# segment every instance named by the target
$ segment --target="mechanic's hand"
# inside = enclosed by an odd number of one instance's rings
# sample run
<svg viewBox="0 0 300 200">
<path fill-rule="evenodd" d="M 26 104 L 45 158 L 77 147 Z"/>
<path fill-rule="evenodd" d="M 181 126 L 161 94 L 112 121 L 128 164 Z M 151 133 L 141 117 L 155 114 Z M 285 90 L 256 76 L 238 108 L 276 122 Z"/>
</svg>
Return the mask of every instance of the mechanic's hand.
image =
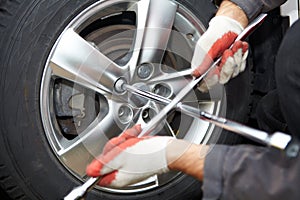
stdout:
<svg viewBox="0 0 300 200">
<path fill-rule="evenodd" d="M 247 57 L 248 51 L 248 43 L 239 41 L 234 43 L 234 42 L 238 35 L 242 32 L 243 28 L 240 23 L 228 17 L 224 16 L 216 16 L 210 21 L 208 30 L 204 33 L 198 41 L 196 46 L 192 61 L 192 68 L 196 69 L 192 73 L 193 76 L 198 77 L 204 73 L 209 68 L 216 58 L 223 56 L 221 62 L 218 67 L 211 71 L 202 83 L 199 88 L 201 91 L 205 92 L 218 82 L 224 84 L 228 82 L 230 78 L 232 78 L 236 76 L 245 69 L 245 62 Z M 227 49 L 233 44 L 233 48 L 230 50 Z"/>
<path fill-rule="evenodd" d="M 160 174 L 169 171 L 166 155 L 166 147 L 169 142 L 174 139 L 170 137 L 157 136 L 153 137 L 148 136 L 139 138 L 135 137 L 141 132 L 141 127 L 138 125 L 127 130 L 118 137 L 113 138 L 106 144 L 102 153 L 98 158 L 92 161 L 88 166 L 86 170 L 88 176 L 95 177 L 102 176 L 98 184 L 101 186 L 107 186 L 115 188 L 120 188 L 143 180 L 155 174 Z"/>
</svg>

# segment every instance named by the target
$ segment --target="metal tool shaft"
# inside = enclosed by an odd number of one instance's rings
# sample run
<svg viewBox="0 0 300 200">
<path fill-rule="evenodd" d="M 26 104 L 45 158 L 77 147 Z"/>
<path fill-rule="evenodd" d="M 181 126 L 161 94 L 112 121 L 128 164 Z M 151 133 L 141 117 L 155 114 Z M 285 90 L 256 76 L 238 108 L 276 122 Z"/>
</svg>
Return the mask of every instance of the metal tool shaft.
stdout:
<svg viewBox="0 0 300 200">
<path fill-rule="evenodd" d="M 64 196 L 64 200 L 82 200 L 85 196 L 89 190 L 90 190 L 97 184 L 100 179 L 100 177 L 95 177 L 97 178 L 90 178 L 82 185 L 73 189 L 65 198 Z"/>
<path fill-rule="evenodd" d="M 273 133 L 271 134 L 236 122 L 220 117 L 211 114 L 193 107 L 179 103 L 177 106 L 182 112 L 191 116 L 196 117 L 197 117 L 203 120 L 211 123 L 226 130 L 236 133 L 240 135 L 254 141 L 267 146 L 271 146 L 279 149 L 284 150 L 290 142 L 292 138 L 291 136 L 284 133 L 278 132 Z"/>
<path fill-rule="evenodd" d="M 192 106 L 186 105 L 181 102 L 179 102 L 175 107 L 176 110 L 180 111 L 185 114 L 195 118 L 199 118 L 203 120 L 211 123 L 226 130 L 239 134 L 247 138 L 257 142 L 268 146 L 272 146 L 281 149 L 285 149 L 292 137 L 283 133 L 277 132 L 273 134 L 270 134 L 266 132 L 246 126 L 237 122 L 232 121 L 206 112 Z M 130 85 L 124 84 L 123 88 L 132 93 L 138 95 L 147 99 L 153 100 L 161 104 L 168 105 L 173 101 L 162 96 L 160 96 L 150 92 L 141 90 Z"/>
</svg>

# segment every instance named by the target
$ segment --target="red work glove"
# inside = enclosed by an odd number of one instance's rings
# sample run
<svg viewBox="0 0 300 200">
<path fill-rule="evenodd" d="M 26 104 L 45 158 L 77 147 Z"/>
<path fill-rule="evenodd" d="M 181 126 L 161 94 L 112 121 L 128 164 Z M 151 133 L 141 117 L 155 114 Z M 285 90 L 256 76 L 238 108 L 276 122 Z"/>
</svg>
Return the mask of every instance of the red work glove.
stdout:
<svg viewBox="0 0 300 200">
<path fill-rule="evenodd" d="M 146 179 L 156 174 L 160 174 L 169 171 L 166 156 L 166 147 L 169 142 L 175 138 L 169 137 L 143 137 L 139 138 L 135 137 L 141 132 L 141 126 L 136 126 L 127 130 L 120 136 L 112 139 L 106 144 L 102 153 L 98 158 L 92 161 L 87 167 L 86 171 L 88 176 L 95 177 L 102 176 L 98 184 L 101 186 L 106 186 L 114 188 L 120 188 Z"/>
<path fill-rule="evenodd" d="M 224 84 L 228 82 L 230 78 L 232 78 L 236 76 L 245 69 L 245 63 L 248 53 L 248 43 L 239 41 L 234 44 L 231 50 L 228 49 L 234 42 L 238 35 L 242 32 L 243 28 L 240 23 L 228 17 L 222 16 L 217 16 L 212 18 L 209 24 L 209 28 L 201 37 L 197 42 L 192 61 L 192 66 L 195 70 L 194 69 L 192 76 L 198 77 L 204 73 L 209 68 L 216 58 L 222 55 L 222 60 L 216 69 L 211 72 L 205 79 L 205 81 L 200 85 L 199 89 L 204 92 L 211 88 L 214 85 L 219 82 L 219 83 Z"/>
</svg>

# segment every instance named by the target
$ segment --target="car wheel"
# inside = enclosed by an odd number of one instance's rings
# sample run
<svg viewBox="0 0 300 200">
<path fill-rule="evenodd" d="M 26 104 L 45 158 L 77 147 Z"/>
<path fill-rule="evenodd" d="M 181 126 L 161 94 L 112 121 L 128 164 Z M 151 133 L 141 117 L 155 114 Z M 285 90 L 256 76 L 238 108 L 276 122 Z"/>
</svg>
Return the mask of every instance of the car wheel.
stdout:
<svg viewBox="0 0 300 200">
<path fill-rule="evenodd" d="M 121 79 L 135 86 L 169 98 L 174 97 L 191 78 L 179 77 L 158 82 L 152 80 L 157 77 L 189 68 L 195 43 L 205 30 L 216 9 L 211 1 L 181 0 L 172 1 L 166 0 L 87 0 L 83 1 L 65 0 L 28 0 L 24 1 L 4 1 L 1 5 L 0 14 L 1 50 L 0 54 L 1 66 L 1 76 L 0 121 L 1 125 L 0 148 L 0 184 L 12 199 L 61 199 L 73 188 L 86 180 L 85 167 L 94 157 L 100 153 L 105 143 L 111 138 L 117 136 L 126 128 L 135 123 L 146 125 L 151 118 L 162 109 L 161 105 L 118 89 L 115 84 Z M 178 172 L 171 172 L 166 174 L 152 177 L 137 184 L 121 189 L 97 187 L 88 195 L 88 199 L 201 199 L 201 183 L 192 178 Z M 244 123 L 248 115 L 248 107 L 251 90 L 251 74 L 249 70 L 230 82 L 225 88 L 217 86 L 207 93 L 202 93 L 196 90 L 186 97 L 185 101 L 214 114 L 226 116 Z M 221 130 L 201 120 L 192 118 L 178 112 L 171 112 L 162 122 L 156 132 L 162 134 L 185 139 L 197 143 L 213 143 L 218 142 Z"/>
</svg>

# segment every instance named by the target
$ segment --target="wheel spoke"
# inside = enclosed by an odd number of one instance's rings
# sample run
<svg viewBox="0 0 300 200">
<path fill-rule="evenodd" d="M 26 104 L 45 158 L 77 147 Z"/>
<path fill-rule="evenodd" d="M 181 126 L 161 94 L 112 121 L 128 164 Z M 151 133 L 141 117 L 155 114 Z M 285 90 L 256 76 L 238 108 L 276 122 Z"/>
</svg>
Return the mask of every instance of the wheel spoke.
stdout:
<svg viewBox="0 0 300 200">
<path fill-rule="evenodd" d="M 91 89 L 99 88 L 102 90 L 112 92 L 112 87 L 117 79 L 123 74 L 124 74 L 122 68 L 121 68 L 81 37 L 71 29 L 69 29 L 62 35 L 51 59 L 51 65 L 54 75 L 59 77 L 64 78 L 83 85 Z"/>
<path fill-rule="evenodd" d="M 79 136 L 78 136 L 76 141 L 69 146 L 59 151 L 58 150 L 58 155 L 64 160 L 67 166 L 73 169 L 76 169 L 77 173 L 81 174 L 83 177 L 85 174 L 85 169 L 86 163 L 88 163 L 97 156 L 101 153 L 104 146 L 109 139 L 117 135 L 115 134 L 123 132 L 115 121 L 113 113 L 109 112 L 104 119 L 99 122 L 97 120 L 91 124 L 89 128 Z"/>
<path fill-rule="evenodd" d="M 162 57 L 163 59 L 164 52 L 167 47 L 170 36 L 176 13 L 177 6 L 174 2 L 167 0 L 142 0 L 137 3 L 134 9 L 137 13 L 137 31 L 136 36 L 134 40 L 133 54 L 131 59 L 129 63 L 131 72 L 135 72 L 135 67 L 143 63 L 161 63 Z"/>
</svg>

